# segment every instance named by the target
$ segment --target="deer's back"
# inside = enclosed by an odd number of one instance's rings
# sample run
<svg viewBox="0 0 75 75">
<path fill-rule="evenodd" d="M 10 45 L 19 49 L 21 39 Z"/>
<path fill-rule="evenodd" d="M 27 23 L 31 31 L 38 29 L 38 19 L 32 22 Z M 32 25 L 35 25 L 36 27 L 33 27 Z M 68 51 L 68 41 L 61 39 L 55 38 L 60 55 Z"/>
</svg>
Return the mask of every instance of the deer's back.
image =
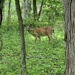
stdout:
<svg viewBox="0 0 75 75">
<path fill-rule="evenodd" d="M 43 27 L 34 29 L 34 34 L 36 34 L 38 36 L 42 36 L 47 35 L 52 33 L 52 27 L 48 26 L 50 27 Z"/>
</svg>

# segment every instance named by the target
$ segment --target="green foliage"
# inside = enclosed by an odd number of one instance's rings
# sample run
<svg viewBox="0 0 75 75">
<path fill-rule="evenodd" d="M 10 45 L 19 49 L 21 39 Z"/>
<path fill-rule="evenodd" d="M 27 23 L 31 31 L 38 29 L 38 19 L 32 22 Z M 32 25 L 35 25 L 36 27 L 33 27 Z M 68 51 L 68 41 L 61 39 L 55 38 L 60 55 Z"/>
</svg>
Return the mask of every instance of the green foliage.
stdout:
<svg viewBox="0 0 75 75">
<path fill-rule="evenodd" d="M 45 26 L 49 26 L 48 22 L 35 21 L 33 19 L 31 20 L 32 19 L 28 19 L 24 21 L 25 26 L 30 25 L 32 27 L 40 27 Z"/>
<path fill-rule="evenodd" d="M 24 21 L 23 19 L 23 21 L 25 25 L 30 25 L 31 23 L 33 27 L 52 26 L 51 25 L 54 27 L 54 31 L 53 38 L 54 36 L 54 41 L 50 40 L 50 42 L 49 42 L 47 37 L 42 37 L 40 42 L 39 38 L 36 42 L 35 44 L 34 40 L 34 37 L 27 32 L 25 28 L 25 34 L 26 50 L 26 59 L 28 75 L 64 75 L 65 56 L 64 45 L 64 31 L 63 31 L 64 29 L 62 24 L 63 16 L 63 11 L 61 0 L 44 0 L 44 2 L 43 9 L 41 14 L 40 19 L 39 21 L 34 21 L 32 12 L 31 10 L 29 18 Z M 0 31 L 1 31 L 3 43 L 3 47 L 1 52 L 0 50 L 1 57 L 2 55 L 2 60 L 0 60 L 0 75 L 20 75 L 21 71 L 21 52 L 20 41 L 20 37 L 18 28 L 17 17 L 16 13 L 14 0 L 12 0 L 11 7 L 11 20 L 9 26 L 5 24 L 7 24 L 7 16 L 8 12 L 7 14 L 8 8 L 8 0 L 6 0 L 5 5 L 4 11 L 3 14 L 4 14 L 3 25 Z M 42 1 L 40 0 L 38 0 L 38 3 Z M 21 1 L 21 5 L 22 7 L 22 3 Z M 24 16 L 24 14 L 21 15 Z"/>
<path fill-rule="evenodd" d="M 60 0 L 46 0 L 43 6 L 42 14 L 41 15 L 41 19 L 42 21 L 46 21 L 50 23 L 51 24 L 55 23 L 56 21 L 60 19 L 61 21 L 63 18 L 63 10 L 62 1 Z M 43 17 L 43 15 L 44 15 L 44 16 Z"/>
<path fill-rule="evenodd" d="M 9 32 L 6 28 L 6 26 L 2 27 L 2 34 L 3 44 L 3 48 L 1 52 L 2 54 L 2 60 L 0 60 L 0 75 L 17 75 L 15 74 L 20 75 L 20 62 L 22 62 L 18 59 L 20 59 L 20 53 L 21 55 L 20 48 L 20 43 L 19 45 L 20 40 L 16 38 L 20 38 L 19 37 L 18 30 L 15 30 L 17 29 L 12 26 L 9 27 Z M 17 27 L 17 26 L 16 25 L 16 27 Z M 12 28 L 11 29 L 11 27 L 12 27 Z M 16 37 L 15 36 L 16 34 Z"/>
<path fill-rule="evenodd" d="M 60 28 L 59 27 L 55 27 L 54 30 L 55 30 L 53 35 L 54 39 L 54 41 L 50 40 L 52 41 L 49 42 L 47 37 L 42 37 L 40 42 L 39 38 L 36 42 L 35 44 L 34 39 L 35 38 L 31 35 L 25 30 L 25 34 L 26 48 L 27 67 L 28 75 L 63 75 L 64 71 L 64 63 L 65 59 L 64 48 L 63 33 L 64 33 L 62 28 L 60 32 Z M 2 30 L 0 31 L 2 31 L 3 43 L 3 48 L 1 52 L 2 56 L 2 60 L 0 60 L 0 75 L 20 75 L 21 71 L 21 56 L 20 39 L 18 27 L 17 23 L 14 22 L 14 26 L 12 22 L 11 26 L 9 26 L 9 30 L 7 32 L 6 25 L 2 26 Z M 63 28 L 63 27 L 64 26 L 60 27 Z"/>
<path fill-rule="evenodd" d="M 34 21 L 33 12 L 32 8 L 33 9 L 31 6 L 31 11 L 29 12 L 29 16 L 25 21 L 24 18 L 24 12 L 23 8 L 21 8 L 22 13 L 23 21 L 25 25 L 29 25 L 32 24 L 33 26 L 37 26 L 37 27 L 41 26 L 50 25 L 54 26 L 56 23 L 56 22 L 60 20 L 61 22 L 63 19 L 63 11 L 62 0 L 44 0 L 44 2 L 42 10 L 39 21 Z M 16 20 L 17 22 L 17 16 L 15 6 L 15 1 L 14 0 L 10 1 L 12 2 L 11 5 L 11 11 L 10 9 L 11 13 L 10 11 L 11 16 L 10 23 Z M 8 0 L 5 1 L 4 13 L 3 11 L 4 15 L 4 20 L 2 21 L 6 22 L 7 21 L 8 9 Z M 37 10 L 39 10 L 40 2 L 43 0 L 38 0 L 37 3 Z M 20 0 L 20 3 L 21 7 L 23 6 L 22 1 Z"/>
</svg>

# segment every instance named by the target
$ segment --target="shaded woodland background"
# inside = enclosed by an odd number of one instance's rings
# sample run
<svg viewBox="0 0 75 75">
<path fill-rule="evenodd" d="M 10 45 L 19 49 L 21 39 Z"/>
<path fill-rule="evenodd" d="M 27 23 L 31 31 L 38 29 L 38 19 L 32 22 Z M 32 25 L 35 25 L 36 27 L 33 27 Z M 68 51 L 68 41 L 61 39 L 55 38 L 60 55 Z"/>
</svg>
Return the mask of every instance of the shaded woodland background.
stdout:
<svg viewBox="0 0 75 75">
<path fill-rule="evenodd" d="M 23 21 L 24 27 L 24 37 L 25 41 L 26 55 L 26 64 L 27 74 L 30 75 L 63 75 L 64 73 L 65 58 L 64 41 L 64 35 L 63 18 L 63 9 L 62 0 L 27 0 L 20 0 L 20 8 L 22 13 L 21 13 Z M 1 30 L 2 45 L 3 43 L 2 48 L 0 52 L 1 57 L 0 60 L 0 75 L 20 75 L 21 73 L 21 67 L 22 63 L 21 62 L 22 54 L 21 49 L 20 34 L 19 24 L 18 22 L 16 9 L 15 2 L 14 0 L 5 0 L 3 11 L 3 17 L 2 26 L 0 32 Z M 54 28 L 54 34 L 52 36 L 54 37 L 54 41 L 50 40 L 50 42 L 49 43 L 47 37 L 42 37 L 41 42 L 38 39 L 36 43 L 34 43 L 34 37 L 26 31 L 25 26 L 28 26 L 26 25 L 31 25 L 32 28 L 47 26 L 53 26 Z"/>
</svg>

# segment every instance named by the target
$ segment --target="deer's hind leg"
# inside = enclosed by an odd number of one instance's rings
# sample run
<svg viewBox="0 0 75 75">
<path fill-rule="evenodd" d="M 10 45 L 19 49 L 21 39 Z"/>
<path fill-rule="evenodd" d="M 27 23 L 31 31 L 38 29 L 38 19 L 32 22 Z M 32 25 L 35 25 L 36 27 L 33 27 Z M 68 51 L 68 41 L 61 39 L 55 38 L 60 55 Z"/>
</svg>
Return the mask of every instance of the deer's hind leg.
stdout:
<svg viewBox="0 0 75 75">
<path fill-rule="evenodd" d="M 50 42 L 50 37 L 53 41 L 55 39 L 51 36 L 53 35 L 48 35 L 48 38 Z"/>
<path fill-rule="evenodd" d="M 41 42 L 41 39 L 39 35 L 38 37 Z"/>
<path fill-rule="evenodd" d="M 38 37 L 36 35 L 35 38 L 35 43 Z"/>
<path fill-rule="evenodd" d="M 50 39 L 51 35 L 49 34 L 47 34 L 49 40 L 50 42 Z"/>
</svg>

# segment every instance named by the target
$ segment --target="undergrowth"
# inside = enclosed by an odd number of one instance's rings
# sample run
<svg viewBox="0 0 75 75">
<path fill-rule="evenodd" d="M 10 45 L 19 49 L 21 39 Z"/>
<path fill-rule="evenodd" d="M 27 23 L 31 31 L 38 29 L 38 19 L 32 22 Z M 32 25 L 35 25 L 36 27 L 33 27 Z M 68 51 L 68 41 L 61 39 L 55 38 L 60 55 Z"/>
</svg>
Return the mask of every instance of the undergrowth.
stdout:
<svg viewBox="0 0 75 75">
<path fill-rule="evenodd" d="M 26 48 L 26 63 L 28 75 L 64 75 L 65 56 L 64 43 L 64 39 L 63 41 L 64 35 L 63 35 L 64 33 L 62 28 L 61 32 L 59 28 L 58 30 L 58 27 L 55 27 L 54 30 L 55 30 L 53 35 L 54 39 L 55 40 L 50 40 L 50 42 L 49 42 L 47 37 L 41 37 L 41 41 L 38 39 L 35 44 L 34 39 L 35 38 L 31 35 L 25 30 L 25 40 L 26 44 L 25 42 Z M 20 38 L 19 33 L 18 26 L 14 25 L 15 26 L 10 26 L 8 31 L 6 28 L 6 26 L 2 26 L 1 32 L 3 41 L 3 47 L 1 51 L 0 52 L 2 56 L 2 59 L 0 61 L 0 75 L 20 75 L 21 71 L 21 53 Z"/>
</svg>

